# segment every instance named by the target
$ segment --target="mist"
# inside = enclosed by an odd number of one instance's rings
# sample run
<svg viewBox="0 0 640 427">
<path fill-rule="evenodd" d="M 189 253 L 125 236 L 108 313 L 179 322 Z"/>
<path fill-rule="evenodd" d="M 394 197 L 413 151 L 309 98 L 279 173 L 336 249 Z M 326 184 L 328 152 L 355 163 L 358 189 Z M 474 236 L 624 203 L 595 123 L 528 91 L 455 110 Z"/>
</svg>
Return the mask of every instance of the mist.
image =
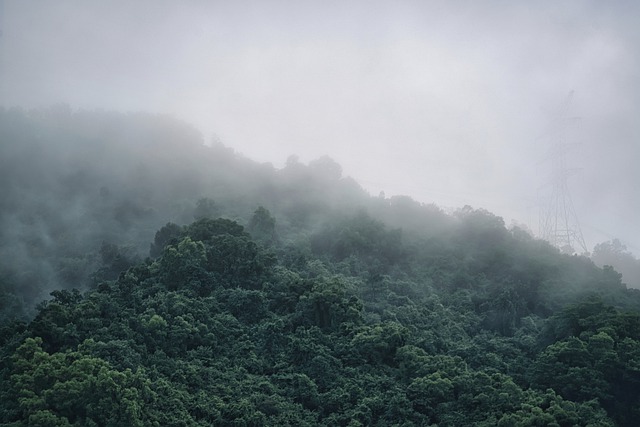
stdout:
<svg viewBox="0 0 640 427">
<path fill-rule="evenodd" d="M 640 418 L 640 230 L 637 226 L 640 118 L 640 3 L 583 1 L 338 1 L 0 0 L 0 425 L 267 425 L 587 425 L 636 427 Z"/>
<path fill-rule="evenodd" d="M 553 139 L 544 136 L 571 91 L 573 95 L 565 115 L 579 118 L 562 129 L 568 143 L 576 144 L 567 155 L 567 168 L 575 170 L 567 185 L 589 250 L 599 242 L 617 238 L 637 255 L 640 251 L 640 234 L 635 215 L 640 205 L 637 161 L 640 157 L 640 99 L 638 85 L 640 30 L 637 25 L 640 6 L 632 1 L 609 4 L 594 1 L 544 2 L 346 2 L 241 1 L 237 2 L 99 1 L 4 1 L 0 6 L 0 106 L 34 108 L 63 103 L 75 110 L 95 109 L 166 114 L 192 124 L 208 142 L 220 141 L 251 159 L 281 168 L 292 153 L 305 163 L 327 154 L 371 194 L 405 195 L 449 209 L 471 204 L 538 231 L 539 192 L 549 180 L 549 152 Z"/>
</svg>

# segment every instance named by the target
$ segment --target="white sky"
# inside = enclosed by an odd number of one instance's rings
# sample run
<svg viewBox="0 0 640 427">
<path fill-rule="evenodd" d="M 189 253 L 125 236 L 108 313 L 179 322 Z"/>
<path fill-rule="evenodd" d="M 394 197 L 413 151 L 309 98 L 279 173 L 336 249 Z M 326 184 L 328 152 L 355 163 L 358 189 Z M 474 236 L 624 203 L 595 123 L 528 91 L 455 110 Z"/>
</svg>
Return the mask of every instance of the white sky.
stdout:
<svg viewBox="0 0 640 427">
<path fill-rule="evenodd" d="M 226 144 L 252 159 L 282 166 L 289 155 L 296 154 L 305 162 L 327 154 L 373 194 L 407 194 L 418 200 L 447 207 L 480 206 L 506 218 L 538 228 L 537 193 L 548 177 L 551 162 L 544 160 L 553 138 L 541 138 L 570 91 L 575 91 L 567 115 L 581 117 L 578 123 L 566 128 L 567 141 L 581 144 L 569 153 L 568 166 L 581 169 L 568 183 L 589 250 L 598 242 L 617 237 L 640 255 L 640 228 L 637 222 L 640 200 L 640 23 L 640 1 L 553 1 L 175 1 L 5 0 L 0 39 L 0 105 L 30 107 L 65 102 L 74 107 L 169 113 L 195 124 L 209 140 L 214 133 Z"/>
</svg>

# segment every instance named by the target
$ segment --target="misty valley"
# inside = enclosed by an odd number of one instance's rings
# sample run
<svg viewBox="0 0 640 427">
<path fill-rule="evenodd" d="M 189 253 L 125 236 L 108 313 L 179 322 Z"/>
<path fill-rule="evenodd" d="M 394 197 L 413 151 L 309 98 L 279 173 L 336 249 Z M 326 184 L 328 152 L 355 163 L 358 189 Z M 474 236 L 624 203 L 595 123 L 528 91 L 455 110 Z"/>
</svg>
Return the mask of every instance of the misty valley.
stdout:
<svg viewBox="0 0 640 427">
<path fill-rule="evenodd" d="M 32 110 L 0 109 L 0 425 L 17 426 L 638 426 L 640 414 L 640 261 L 617 239 L 599 243 L 590 254 L 566 253 L 486 210 L 465 206 L 451 211 L 404 196 L 371 196 L 329 156 L 304 164 L 292 155 L 283 168 L 256 162 L 219 143 L 206 144 L 197 128 L 167 115 L 80 110 L 60 105 Z"/>
</svg>

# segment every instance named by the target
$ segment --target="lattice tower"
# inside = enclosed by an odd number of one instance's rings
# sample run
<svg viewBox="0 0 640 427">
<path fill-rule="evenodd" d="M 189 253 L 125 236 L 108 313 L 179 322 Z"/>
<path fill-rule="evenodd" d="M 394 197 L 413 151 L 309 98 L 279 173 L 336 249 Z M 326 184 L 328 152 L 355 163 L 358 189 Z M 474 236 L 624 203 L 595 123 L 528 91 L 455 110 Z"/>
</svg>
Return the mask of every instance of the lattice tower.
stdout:
<svg viewBox="0 0 640 427">
<path fill-rule="evenodd" d="M 551 177 L 548 183 L 539 189 L 540 205 L 539 227 L 541 237 L 566 253 L 575 253 L 581 249 L 585 254 L 588 250 L 581 230 L 576 212 L 570 194 L 568 183 L 569 177 L 574 175 L 580 170 L 566 166 L 569 153 L 579 144 L 567 142 L 566 131 L 568 126 L 578 122 L 579 118 L 566 116 L 573 97 L 573 90 L 567 97 L 555 119 L 551 124 L 550 128 L 543 137 L 550 140 L 550 149 L 544 161 L 551 161 Z"/>
</svg>

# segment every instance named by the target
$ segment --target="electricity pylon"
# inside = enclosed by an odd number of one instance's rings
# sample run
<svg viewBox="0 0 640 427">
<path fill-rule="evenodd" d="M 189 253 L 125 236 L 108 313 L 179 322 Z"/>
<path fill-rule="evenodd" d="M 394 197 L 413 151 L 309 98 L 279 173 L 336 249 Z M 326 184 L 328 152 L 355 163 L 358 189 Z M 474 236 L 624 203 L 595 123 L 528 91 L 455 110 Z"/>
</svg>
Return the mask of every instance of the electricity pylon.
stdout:
<svg viewBox="0 0 640 427">
<path fill-rule="evenodd" d="M 567 142 L 566 131 L 568 126 L 579 121 L 578 117 L 567 117 L 567 113 L 573 97 L 574 92 L 570 91 L 555 119 L 542 137 L 551 141 L 550 148 L 547 156 L 542 160 L 551 162 L 551 180 L 538 191 L 541 202 L 539 225 L 541 237 L 564 252 L 572 254 L 581 249 L 584 253 L 588 252 L 569 191 L 568 182 L 569 177 L 575 175 L 579 169 L 567 168 L 567 161 L 568 153 L 579 144 Z"/>
</svg>

